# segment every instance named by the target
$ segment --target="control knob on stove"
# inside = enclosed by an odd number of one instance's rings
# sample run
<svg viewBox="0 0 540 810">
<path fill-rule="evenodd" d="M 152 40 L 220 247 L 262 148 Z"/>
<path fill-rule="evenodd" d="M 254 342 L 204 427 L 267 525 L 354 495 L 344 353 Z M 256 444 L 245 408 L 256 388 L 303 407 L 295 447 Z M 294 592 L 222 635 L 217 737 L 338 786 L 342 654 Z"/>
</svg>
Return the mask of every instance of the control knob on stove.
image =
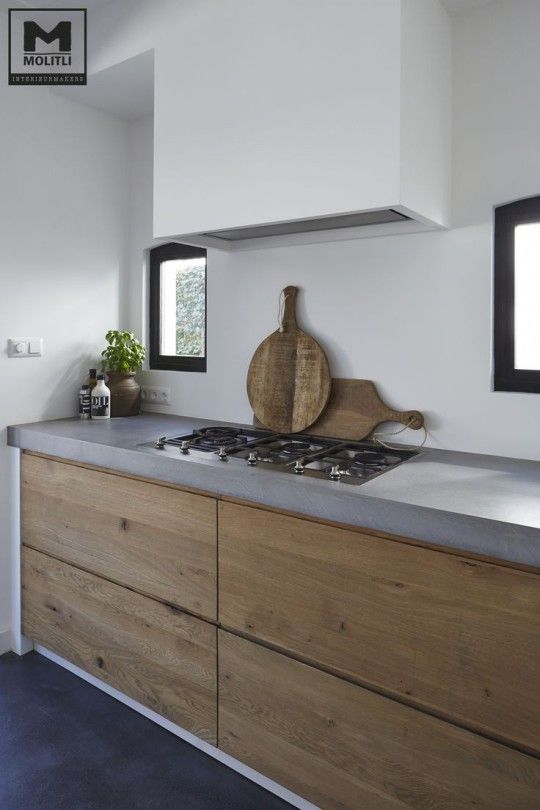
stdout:
<svg viewBox="0 0 540 810">
<path fill-rule="evenodd" d="M 341 477 L 342 471 L 340 470 L 339 465 L 333 465 L 330 472 L 329 477 L 333 480 L 339 481 Z"/>
<path fill-rule="evenodd" d="M 301 460 L 297 460 L 293 468 L 295 473 L 299 475 L 303 474 L 304 472 L 304 465 Z"/>
<path fill-rule="evenodd" d="M 180 445 L 180 449 L 183 454 L 189 454 L 189 452 L 190 442 L 186 440 L 183 440 Z"/>
<path fill-rule="evenodd" d="M 163 436 L 158 438 L 159 439 L 155 442 L 155 446 L 157 449 L 164 450 L 165 446 L 166 436 Z"/>
<path fill-rule="evenodd" d="M 249 454 L 247 461 L 248 465 L 252 466 L 256 465 L 258 461 L 258 457 L 256 452 L 251 451 Z"/>
<path fill-rule="evenodd" d="M 218 457 L 223 461 L 227 460 L 227 451 L 225 447 L 221 446 L 219 449 L 218 453 Z"/>
</svg>

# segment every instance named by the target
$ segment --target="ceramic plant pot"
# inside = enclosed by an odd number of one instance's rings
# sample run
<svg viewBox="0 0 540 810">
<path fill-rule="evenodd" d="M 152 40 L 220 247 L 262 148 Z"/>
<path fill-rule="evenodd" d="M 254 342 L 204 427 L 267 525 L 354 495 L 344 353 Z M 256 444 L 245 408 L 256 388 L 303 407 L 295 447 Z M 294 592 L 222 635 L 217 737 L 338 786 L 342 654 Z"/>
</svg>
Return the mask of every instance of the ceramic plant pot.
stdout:
<svg viewBox="0 0 540 810">
<path fill-rule="evenodd" d="M 141 388 L 135 378 L 135 372 L 124 373 L 125 372 L 108 372 L 108 380 L 107 384 L 110 390 L 111 396 L 111 417 L 119 417 L 134 416 L 140 414 L 141 402 Z"/>
</svg>

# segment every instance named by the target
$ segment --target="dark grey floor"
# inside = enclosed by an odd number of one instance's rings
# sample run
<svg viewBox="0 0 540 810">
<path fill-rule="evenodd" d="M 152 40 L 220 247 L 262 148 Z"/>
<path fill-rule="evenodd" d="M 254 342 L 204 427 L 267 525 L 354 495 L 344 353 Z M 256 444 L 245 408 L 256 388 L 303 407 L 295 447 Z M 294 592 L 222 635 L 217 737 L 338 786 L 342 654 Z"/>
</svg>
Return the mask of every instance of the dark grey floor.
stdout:
<svg viewBox="0 0 540 810">
<path fill-rule="evenodd" d="M 12 654 L 0 656 L 0 810 L 110 810 L 124 808 L 132 810 L 192 810 L 284 810 L 290 806 L 74 675 L 32 651 L 22 658 Z"/>
</svg>

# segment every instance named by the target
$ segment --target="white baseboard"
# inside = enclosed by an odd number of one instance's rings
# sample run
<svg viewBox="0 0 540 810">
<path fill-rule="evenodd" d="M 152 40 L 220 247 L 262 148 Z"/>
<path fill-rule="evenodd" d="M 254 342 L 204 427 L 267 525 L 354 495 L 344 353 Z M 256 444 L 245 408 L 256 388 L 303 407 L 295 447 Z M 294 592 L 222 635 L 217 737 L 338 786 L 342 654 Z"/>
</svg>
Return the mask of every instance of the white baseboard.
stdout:
<svg viewBox="0 0 540 810">
<path fill-rule="evenodd" d="M 106 693 L 200 750 L 239 773 L 300 810 L 320 810 L 316 806 L 295 794 L 212 745 L 201 740 L 190 732 L 175 724 L 69 662 L 41 645 L 35 645 L 36 651 Z"/>
<path fill-rule="evenodd" d="M 12 641 L 11 630 L 8 628 L 4 630 L 0 630 L 0 655 L 5 653 L 11 651 L 12 645 Z"/>
</svg>

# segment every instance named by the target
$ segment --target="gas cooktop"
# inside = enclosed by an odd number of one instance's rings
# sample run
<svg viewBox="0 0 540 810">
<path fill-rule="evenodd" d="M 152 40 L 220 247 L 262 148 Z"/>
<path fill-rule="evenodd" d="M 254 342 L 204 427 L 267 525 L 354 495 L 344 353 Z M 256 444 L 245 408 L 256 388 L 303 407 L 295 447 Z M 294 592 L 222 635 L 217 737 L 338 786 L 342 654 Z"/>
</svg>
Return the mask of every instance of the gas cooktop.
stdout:
<svg viewBox="0 0 540 810">
<path fill-rule="evenodd" d="M 305 434 L 278 434 L 265 430 L 218 426 L 196 429 L 190 434 L 173 437 L 161 436 L 155 444 L 156 449 L 163 450 L 167 447 L 178 448 L 180 458 L 191 455 L 215 455 L 223 462 L 247 464 L 251 467 L 260 467 L 294 475 L 311 477 L 349 484 L 359 485 L 411 458 L 418 453 L 405 449 L 387 449 L 371 442 L 346 441 L 312 436 Z"/>
</svg>

